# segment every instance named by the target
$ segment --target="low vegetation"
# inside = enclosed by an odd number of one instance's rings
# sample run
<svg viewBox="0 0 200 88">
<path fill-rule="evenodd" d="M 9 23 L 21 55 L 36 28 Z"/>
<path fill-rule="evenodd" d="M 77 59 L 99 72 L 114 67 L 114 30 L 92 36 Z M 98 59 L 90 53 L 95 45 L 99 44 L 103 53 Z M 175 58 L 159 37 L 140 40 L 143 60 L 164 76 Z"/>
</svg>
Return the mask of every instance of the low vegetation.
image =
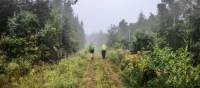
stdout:
<svg viewBox="0 0 200 88">
<path fill-rule="evenodd" d="M 115 51 L 111 53 L 109 58 L 112 63 L 114 68 L 118 69 L 118 73 L 119 71 L 121 75 L 121 77 L 127 88 L 133 88 L 131 87 L 138 88 L 142 88 L 149 87 L 158 88 L 162 87 L 167 88 L 173 87 L 178 88 L 183 88 L 187 87 L 194 88 L 199 87 L 200 73 L 200 69 L 199 65 L 197 66 L 193 66 L 191 55 L 187 52 L 184 51 L 184 49 L 180 49 L 176 51 L 173 51 L 173 50 L 169 48 L 165 48 L 161 49 L 162 48 L 155 47 L 153 51 L 144 53 L 146 52 L 136 54 L 132 54 L 125 52 L 121 50 Z"/>
<path fill-rule="evenodd" d="M 41 66 L 36 66 L 33 68 L 29 68 L 30 72 L 28 72 L 26 76 L 17 76 L 17 75 L 12 77 L 10 83 L 6 85 L 4 83 L 3 87 L 26 88 L 78 88 L 80 83 L 84 77 L 84 74 L 82 74 L 86 71 L 88 62 L 86 57 L 84 57 L 80 58 L 82 57 L 78 55 L 76 56 L 71 56 L 73 57 L 63 59 L 56 64 L 45 64 Z M 19 65 L 18 67 L 17 64 L 12 63 L 10 68 L 14 69 L 18 69 Z M 5 78 L 1 78 L 4 79 L 5 81 Z M 14 75 L 13 73 L 12 75 Z"/>
</svg>

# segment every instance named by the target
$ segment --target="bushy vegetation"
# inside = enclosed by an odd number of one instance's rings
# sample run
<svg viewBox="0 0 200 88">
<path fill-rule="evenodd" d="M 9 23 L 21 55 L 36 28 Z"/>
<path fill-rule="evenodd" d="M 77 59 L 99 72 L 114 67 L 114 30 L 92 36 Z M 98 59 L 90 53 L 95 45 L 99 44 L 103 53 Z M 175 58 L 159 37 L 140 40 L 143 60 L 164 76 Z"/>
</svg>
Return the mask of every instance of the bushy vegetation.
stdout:
<svg viewBox="0 0 200 88">
<path fill-rule="evenodd" d="M 191 54 L 187 52 L 183 49 L 181 49 L 174 51 L 172 49 L 168 48 L 160 48 L 156 47 L 151 51 L 153 52 L 148 52 L 141 54 L 142 53 L 135 54 L 131 54 L 122 50 L 112 51 L 112 53 L 110 53 L 109 58 L 110 62 L 113 63 L 113 68 L 115 68 L 117 72 L 121 72 L 123 82 L 124 82 L 127 88 L 131 88 L 133 87 L 140 88 L 144 88 L 148 87 L 153 88 L 161 88 L 159 87 L 166 88 L 172 88 L 170 87 L 179 88 L 188 88 L 186 87 L 194 88 L 199 87 L 200 73 L 200 69 L 199 65 L 197 66 L 193 66 Z M 120 54 L 120 52 L 122 53 L 124 54 Z"/>
<path fill-rule="evenodd" d="M 25 88 L 33 88 L 37 87 L 44 88 L 77 88 L 80 86 L 79 84 L 82 80 L 84 76 L 84 74 L 83 74 L 87 69 L 87 58 L 81 58 L 81 56 L 77 55 L 78 56 L 74 56 L 60 60 L 57 64 L 51 65 L 53 64 L 45 64 L 41 66 L 37 66 L 36 64 L 33 68 L 28 68 L 31 70 L 27 75 L 23 77 L 19 76 L 19 78 L 12 78 L 12 82 L 9 83 L 11 84 L 5 84 L 1 87 L 6 87 Z M 8 69 L 9 69 L 14 72 L 16 70 L 20 69 L 21 66 L 20 66 L 15 63 L 10 63 L 8 67 Z M 12 74 L 13 76 L 12 72 L 9 72 L 10 76 Z"/>
<path fill-rule="evenodd" d="M 0 35 L 0 87 L 10 83 L 15 80 L 19 80 L 22 77 L 28 74 L 35 65 L 42 65 L 46 63 L 50 63 L 52 64 L 57 62 L 61 59 L 75 53 L 79 50 L 84 46 L 84 36 L 85 36 L 83 28 L 83 23 L 79 21 L 78 17 L 75 17 L 71 6 L 78 1 L 74 1 L 52 0 L 54 1 L 46 0 L 2 0 L 0 3 L 0 30 L 1 28 Z M 62 61 L 65 62 L 67 61 Z"/>
<path fill-rule="evenodd" d="M 199 25 L 198 27 L 199 20 L 199 16 L 200 2 L 197 0 L 161 0 L 161 3 L 158 4 L 158 14 L 152 14 L 147 18 L 141 13 L 136 23 L 127 23 L 124 19 L 117 25 L 112 25 L 109 31 L 108 40 L 108 45 L 116 49 L 120 48 L 131 51 L 131 53 L 126 51 L 120 50 L 121 51 L 116 50 L 110 54 L 109 60 L 116 65 L 112 67 L 122 70 L 122 77 L 124 82 L 128 88 L 161 88 L 195 88 L 199 87 L 200 72 L 199 61 L 199 34 Z"/>
<path fill-rule="evenodd" d="M 128 23 L 124 20 L 120 21 L 118 25 L 112 25 L 108 32 L 109 33 L 108 38 L 108 44 L 110 47 L 127 49 L 134 52 L 146 50 L 150 50 L 154 44 L 161 43 L 159 47 L 169 47 L 173 49 L 171 50 L 176 50 L 180 48 L 184 48 L 184 49 L 192 54 L 192 58 L 195 65 L 199 64 L 199 33 L 199 25 L 198 27 L 199 21 L 199 15 L 200 13 L 199 8 L 200 10 L 199 3 L 200 4 L 198 0 L 162 0 L 160 1 L 162 2 L 157 5 L 158 9 L 158 14 L 151 14 L 148 18 L 142 13 L 139 15 L 138 20 L 136 23 Z"/>
<path fill-rule="evenodd" d="M 146 54 L 142 60 L 138 63 L 133 66 L 134 67 L 129 68 L 125 71 L 123 76 L 127 82 L 128 85 L 134 87 L 132 86 L 140 88 L 141 87 L 152 87 L 157 88 L 162 87 L 167 88 L 171 87 L 180 88 L 186 87 L 195 88 L 199 86 L 199 82 L 200 76 L 199 78 L 200 71 L 198 70 L 200 70 L 199 66 L 197 66 L 193 67 L 192 63 L 192 59 L 190 54 L 186 52 L 182 49 L 175 51 L 170 50 L 172 49 L 166 48 L 163 49 L 155 48 L 153 52 Z"/>
<path fill-rule="evenodd" d="M 0 2 L 2 4 L 3 4 L 1 11 L 1 15 L 7 14 L 8 16 L 4 18 L 5 20 L 0 23 L 4 29 L 0 32 L 1 35 L 0 40 L 0 49 L 1 47 L 0 53 L 5 56 L 6 56 L 10 59 L 17 58 L 22 57 L 20 58 L 24 58 L 27 56 L 31 57 L 31 60 L 36 60 L 34 59 L 48 61 L 54 59 L 59 59 L 63 57 L 71 54 L 78 51 L 78 50 L 84 46 L 84 36 L 83 23 L 79 21 L 78 17 L 74 17 L 73 11 L 71 5 L 76 3 L 72 1 L 53 0 L 53 1 L 46 0 L 48 1 L 39 0 L 33 1 L 23 1 L 13 0 L 6 1 L 4 0 Z M 12 10 L 9 10 L 9 13 L 5 13 L 7 12 L 3 10 L 10 8 L 9 5 L 14 6 L 12 7 L 16 6 L 16 8 Z"/>
</svg>

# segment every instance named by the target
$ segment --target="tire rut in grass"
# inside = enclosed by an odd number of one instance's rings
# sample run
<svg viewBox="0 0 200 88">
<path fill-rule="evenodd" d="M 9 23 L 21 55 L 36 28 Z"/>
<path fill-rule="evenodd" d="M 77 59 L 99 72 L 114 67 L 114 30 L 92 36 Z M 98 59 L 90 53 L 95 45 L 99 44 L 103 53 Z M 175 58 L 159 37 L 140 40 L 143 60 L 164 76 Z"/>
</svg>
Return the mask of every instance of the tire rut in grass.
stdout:
<svg viewBox="0 0 200 88">
<path fill-rule="evenodd" d="M 119 75 L 114 72 L 111 67 L 108 61 L 106 60 L 101 60 L 102 62 L 103 68 L 105 73 L 109 78 L 112 82 L 112 86 L 114 86 L 111 88 L 123 88 L 123 84 L 120 79 Z"/>
<path fill-rule="evenodd" d="M 79 88 L 97 88 L 95 86 L 96 84 L 94 83 L 96 83 L 94 79 L 95 72 L 94 71 L 93 65 L 94 61 L 93 62 L 90 58 L 90 60 L 88 60 L 87 67 L 87 69 L 84 74 L 84 78 L 82 80 L 79 85 Z"/>
<path fill-rule="evenodd" d="M 119 78 L 120 78 L 118 74 L 113 71 L 112 68 L 107 60 L 103 60 L 99 58 L 97 58 L 93 60 L 89 60 L 88 62 L 87 71 L 85 73 L 85 77 L 81 83 L 81 84 L 80 88 L 125 88 L 121 85 L 123 84 Z"/>
</svg>

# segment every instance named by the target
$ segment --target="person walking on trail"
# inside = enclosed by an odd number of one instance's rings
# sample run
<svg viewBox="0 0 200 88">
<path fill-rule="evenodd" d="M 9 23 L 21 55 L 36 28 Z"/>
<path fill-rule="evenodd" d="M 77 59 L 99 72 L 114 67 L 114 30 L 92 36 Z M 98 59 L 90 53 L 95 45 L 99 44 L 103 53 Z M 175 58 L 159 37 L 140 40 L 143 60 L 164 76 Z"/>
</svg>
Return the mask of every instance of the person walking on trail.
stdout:
<svg viewBox="0 0 200 88">
<path fill-rule="evenodd" d="M 95 47 L 94 43 L 91 43 L 89 46 L 89 50 L 91 58 L 91 59 L 95 59 L 94 58 Z"/>
<path fill-rule="evenodd" d="M 103 57 L 101 58 L 106 59 L 106 53 L 107 47 L 104 43 L 102 46 L 102 52 L 101 50 L 102 56 Z"/>
</svg>

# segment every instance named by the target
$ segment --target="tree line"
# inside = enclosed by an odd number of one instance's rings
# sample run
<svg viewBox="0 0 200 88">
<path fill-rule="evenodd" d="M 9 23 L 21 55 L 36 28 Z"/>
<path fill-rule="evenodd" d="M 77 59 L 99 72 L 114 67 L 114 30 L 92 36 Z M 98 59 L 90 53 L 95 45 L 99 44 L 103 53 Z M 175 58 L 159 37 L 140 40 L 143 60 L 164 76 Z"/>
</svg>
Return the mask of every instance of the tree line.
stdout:
<svg viewBox="0 0 200 88">
<path fill-rule="evenodd" d="M 115 47 L 115 48 L 122 47 L 125 49 L 129 50 L 133 53 L 137 52 L 138 51 L 152 51 L 154 47 L 154 46 L 158 46 L 162 48 L 167 47 L 171 48 L 172 50 L 176 50 L 182 48 L 186 51 L 191 53 L 193 58 L 193 64 L 199 64 L 200 62 L 200 58 L 199 60 L 200 54 L 200 35 L 199 37 L 200 29 L 200 25 L 199 27 L 200 19 L 200 1 L 198 0 L 162 0 L 160 1 L 162 2 L 157 5 L 158 10 L 158 14 L 153 14 L 151 13 L 149 17 L 145 17 L 144 13 L 140 13 L 139 17 L 137 22 L 133 23 L 128 23 L 124 20 L 123 20 L 117 25 L 112 25 L 110 28 L 108 32 L 108 45 Z"/>
<path fill-rule="evenodd" d="M 64 56 L 70 55 L 72 53 L 76 52 L 83 47 L 84 39 L 85 36 L 83 28 L 83 22 L 80 22 L 79 18 L 73 14 L 73 10 L 71 6 L 78 1 L 56 0 L 0 0 L 0 35 L 1 33 L 0 42 L 0 49 L 1 47 L 0 54 L 1 56 L 10 60 L 22 58 L 26 59 L 35 60 L 46 60 L 44 61 L 54 60 L 58 59 Z"/>
<path fill-rule="evenodd" d="M 4 86 L 7 84 L 11 83 L 13 77 L 16 78 L 21 77 L 29 73 L 33 66 L 44 65 L 44 63 L 55 63 L 61 59 L 61 58 L 69 56 L 75 53 L 79 50 L 84 47 L 85 35 L 83 27 L 84 26 L 83 22 L 79 20 L 78 16 L 73 13 L 72 5 L 76 4 L 78 0 L 0 0 L 0 76 L 0 86 Z"/>
</svg>

